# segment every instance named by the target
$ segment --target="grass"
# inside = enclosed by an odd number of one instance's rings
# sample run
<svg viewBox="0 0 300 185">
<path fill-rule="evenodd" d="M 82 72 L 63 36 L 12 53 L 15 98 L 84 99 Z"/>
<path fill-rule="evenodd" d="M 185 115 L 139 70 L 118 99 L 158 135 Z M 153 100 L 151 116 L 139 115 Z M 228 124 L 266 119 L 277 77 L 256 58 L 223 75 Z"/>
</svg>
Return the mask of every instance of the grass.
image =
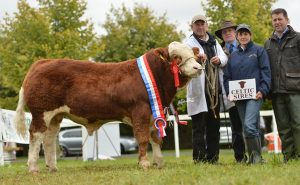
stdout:
<svg viewBox="0 0 300 185">
<path fill-rule="evenodd" d="M 237 164 L 234 162 L 232 150 L 221 150 L 220 157 L 220 164 L 215 165 L 205 164 L 201 164 L 193 165 L 191 158 L 191 151 L 181 151 L 181 156 L 179 159 L 174 157 L 174 151 L 164 151 L 165 168 L 161 169 L 157 169 L 153 167 L 146 171 L 139 168 L 137 164 L 137 156 L 133 155 L 118 158 L 112 161 L 94 161 L 84 162 L 79 159 L 62 159 L 58 160 L 58 165 L 59 171 L 55 173 L 48 172 L 44 165 L 43 161 L 40 162 L 41 173 L 35 175 L 27 173 L 26 161 L 22 160 L 0 168 L 0 184 L 15 185 L 37 184 L 46 185 L 51 184 L 56 185 L 73 184 L 71 185 L 79 184 L 90 185 L 94 184 L 101 185 L 105 184 L 112 185 L 145 185 L 150 184 L 161 185 L 177 184 L 188 185 L 197 184 L 214 185 L 218 184 L 223 185 L 241 185 L 245 184 L 250 185 L 269 185 L 300 184 L 300 178 L 299 171 L 300 161 L 292 161 L 286 164 L 282 163 L 282 156 L 264 153 L 265 164 L 261 165 L 252 165 L 252 166 Z"/>
</svg>

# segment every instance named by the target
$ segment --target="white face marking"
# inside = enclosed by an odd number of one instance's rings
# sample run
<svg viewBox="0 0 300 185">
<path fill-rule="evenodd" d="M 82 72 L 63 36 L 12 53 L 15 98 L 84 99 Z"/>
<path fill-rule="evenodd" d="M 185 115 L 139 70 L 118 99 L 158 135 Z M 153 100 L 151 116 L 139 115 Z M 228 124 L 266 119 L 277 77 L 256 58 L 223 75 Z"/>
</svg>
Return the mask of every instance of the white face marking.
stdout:
<svg viewBox="0 0 300 185">
<path fill-rule="evenodd" d="M 201 68 L 202 70 L 202 66 L 195 60 L 193 50 L 184 44 L 177 42 L 171 42 L 168 47 L 169 55 L 172 56 L 176 55 L 181 57 L 182 59 L 183 65 L 181 66 L 180 67 L 181 72 L 185 75 L 189 77 L 193 77 L 198 75 L 200 74 L 199 72 Z"/>
</svg>

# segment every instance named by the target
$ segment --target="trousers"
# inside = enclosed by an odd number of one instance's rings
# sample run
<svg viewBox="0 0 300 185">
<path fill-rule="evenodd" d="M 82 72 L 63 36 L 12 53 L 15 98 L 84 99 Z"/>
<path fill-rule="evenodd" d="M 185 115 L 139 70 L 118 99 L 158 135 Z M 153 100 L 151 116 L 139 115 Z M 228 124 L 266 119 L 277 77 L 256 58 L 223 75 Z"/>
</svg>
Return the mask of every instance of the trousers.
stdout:
<svg viewBox="0 0 300 185">
<path fill-rule="evenodd" d="M 292 159 L 300 157 L 300 94 L 273 94 L 272 97 L 272 103 L 276 120 L 278 130 L 280 138 L 282 142 L 282 152 L 286 160 Z"/>
<path fill-rule="evenodd" d="M 229 113 L 231 125 L 232 135 L 232 147 L 234 151 L 235 160 L 239 162 L 243 160 L 245 155 L 245 143 L 243 138 L 243 134 L 242 123 L 239 115 L 238 110 L 236 106 L 234 106 L 229 109 Z"/>
<path fill-rule="evenodd" d="M 192 120 L 192 133 L 193 155 L 193 160 L 197 162 L 203 162 L 208 161 L 206 162 L 214 163 L 218 161 L 219 157 L 219 149 L 220 131 L 219 133 L 220 125 L 219 109 L 219 105 L 215 110 L 217 117 L 215 117 L 212 110 L 208 108 L 208 112 L 202 112 L 191 116 Z"/>
</svg>

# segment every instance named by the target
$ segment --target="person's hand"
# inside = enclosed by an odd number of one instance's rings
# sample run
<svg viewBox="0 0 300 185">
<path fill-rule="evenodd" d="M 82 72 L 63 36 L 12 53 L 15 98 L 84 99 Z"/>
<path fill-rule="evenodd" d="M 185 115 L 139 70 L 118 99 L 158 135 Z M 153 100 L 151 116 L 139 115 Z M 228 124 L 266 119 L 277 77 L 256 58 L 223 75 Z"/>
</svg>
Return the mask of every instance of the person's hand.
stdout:
<svg viewBox="0 0 300 185">
<path fill-rule="evenodd" d="M 206 62 L 207 58 L 207 55 L 205 54 L 198 54 L 198 57 L 200 61 L 202 64 Z"/>
<path fill-rule="evenodd" d="M 263 95 L 259 90 L 256 94 L 256 99 L 258 100 L 263 98 Z"/>
<path fill-rule="evenodd" d="M 236 101 L 234 99 L 234 97 L 231 93 L 230 95 L 227 96 L 229 97 L 227 97 L 230 102 Z"/>
<path fill-rule="evenodd" d="M 218 56 L 215 56 L 211 58 L 210 61 L 212 64 L 216 65 L 220 65 L 221 63 L 221 62 Z"/>
</svg>

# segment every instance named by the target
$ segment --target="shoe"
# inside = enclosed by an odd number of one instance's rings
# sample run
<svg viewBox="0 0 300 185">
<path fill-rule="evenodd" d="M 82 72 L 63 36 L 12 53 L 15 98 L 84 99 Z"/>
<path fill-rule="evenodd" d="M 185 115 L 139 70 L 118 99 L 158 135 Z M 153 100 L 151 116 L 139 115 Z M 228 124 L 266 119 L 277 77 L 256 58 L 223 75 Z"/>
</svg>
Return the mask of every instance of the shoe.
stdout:
<svg viewBox="0 0 300 185">
<path fill-rule="evenodd" d="M 244 154 L 242 158 L 236 158 L 236 162 L 239 163 L 247 163 L 248 158 L 246 154 Z"/>
<path fill-rule="evenodd" d="M 193 159 L 193 162 L 194 164 L 207 163 L 207 160 L 205 159 Z"/>
</svg>

